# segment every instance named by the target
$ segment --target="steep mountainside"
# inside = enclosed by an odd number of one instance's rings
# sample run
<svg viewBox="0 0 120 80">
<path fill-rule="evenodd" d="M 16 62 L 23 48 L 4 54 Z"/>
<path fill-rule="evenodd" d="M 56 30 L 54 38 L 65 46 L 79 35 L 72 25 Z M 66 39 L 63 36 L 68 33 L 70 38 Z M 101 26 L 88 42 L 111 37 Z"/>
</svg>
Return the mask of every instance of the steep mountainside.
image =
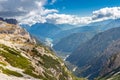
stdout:
<svg viewBox="0 0 120 80">
<path fill-rule="evenodd" d="M 119 74 L 120 70 L 120 40 L 115 40 L 117 41 L 112 41 L 114 42 L 110 44 L 104 51 L 101 56 L 97 59 L 96 60 L 94 64 L 91 64 L 91 67 L 87 70 L 86 71 L 86 72 L 90 72 L 94 70 L 94 73 L 98 73 L 98 74 L 94 76 L 99 76 L 100 78 L 98 79 L 103 80 L 105 80 L 111 78 L 111 80 L 119 80 L 118 76 L 119 78 L 120 76 Z"/>
<path fill-rule="evenodd" d="M 104 56 L 104 62 L 100 62 L 102 63 L 100 64 L 104 66 L 101 66 L 102 68 L 100 72 L 100 76 L 102 77 L 99 77 L 99 80 L 104 80 L 108 79 L 113 80 L 119 80 L 120 78 L 120 40 L 116 40 L 118 41 L 115 41 L 106 49 L 101 57 L 102 59 Z"/>
<path fill-rule="evenodd" d="M 87 41 L 93 37 L 94 36 L 94 32 L 88 32 L 84 33 L 85 32 L 81 33 L 74 33 L 66 37 L 61 39 L 58 43 L 53 46 L 53 47 L 55 50 L 56 51 L 61 54 L 63 53 L 64 55 L 64 53 L 69 54 L 73 52 L 79 45 Z"/>
<path fill-rule="evenodd" d="M 102 72 L 101 73 L 102 75 L 96 79 L 99 80 L 120 80 L 120 52 L 118 53 L 117 53 L 111 56 L 107 61 L 105 66 L 104 67 Z"/>
<path fill-rule="evenodd" d="M 120 27 L 116 28 L 114 28 L 98 34 L 92 38 L 92 39 L 78 47 L 79 48 L 75 50 L 67 59 L 67 61 L 71 62 L 73 64 L 78 66 L 79 67 L 78 70 L 76 68 L 76 72 L 78 76 L 82 76 L 81 75 L 86 77 L 93 78 L 97 76 L 99 71 L 99 66 L 102 64 L 98 64 L 101 62 L 102 59 L 104 62 L 103 58 L 99 60 L 98 60 L 102 55 L 105 49 L 107 49 L 107 48 L 111 43 L 120 38 Z M 97 65 L 94 65 L 95 64 Z"/>
<path fill-rule="evenodd" d="M 17 25 L 9 24 L 5 22 L 1 21 L 0 22 L 0 80 L 42 80 L 76 80 L 67 69 L 64 64 L 59 58 L 55 56 L 52 50 L 47 47 L 37 43 L 26 31 Z"/>
</svg>

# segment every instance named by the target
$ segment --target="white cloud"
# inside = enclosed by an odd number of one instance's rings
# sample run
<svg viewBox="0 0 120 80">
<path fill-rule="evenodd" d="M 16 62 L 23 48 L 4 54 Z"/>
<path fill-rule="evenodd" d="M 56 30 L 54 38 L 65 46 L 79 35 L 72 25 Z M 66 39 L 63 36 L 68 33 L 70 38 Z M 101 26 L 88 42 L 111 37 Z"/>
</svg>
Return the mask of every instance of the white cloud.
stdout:
<svg viewBox="0 0 120 80">
<path fill-rule="evenodd" d="M 120 18 L 120 7 L 113 7 L 109 8 L 108 7 L 95 11 L 93 11 L 93 17 L 92 15 L 93 20 L 101 19 L 105 20 L 103 19 L 111 19 Z"/>
<path fill-rule="evenodd" d="M 89 17 L 78 17 L 74 15 L 58 14 L 56 13 L 52 14 L 50 14 L 46 16 L 46 20 L 49 22 L 55 23 L 58 24 L 65 24 L 78 25 L 78 24 L 81 25 L 89 23 L 91 20 L 91 18 Z"/>
<path fill-rule="evenodd" d="M 101 21 L 109 19 L 115 19 L 120 18 L 120 7 L 109 7 L 111 8 L 105 7 L 107 8 L 103 8 L 99 10 L 93 11 L 92 16 L 88 17 L 79 17 L 74 15 L 60 14 L 55 13 L 53 14 L 49 14 L 46 16 L 46 20 L 49 22 L 59 24 L 65 24 L 78 25 L 82 25 L 94 22 Z"/>
<path fill-rule="evenodd" d="M 113 19 L 120 18 L 120 7 L 114 7 L 108 8 L 108 7 L 95 11 L 93 11 L 92 16 L 81 17 L 73 15 L 63 14 L 59 14 L 59 11 L 55 9 L 46 9 L 44 6 L 49 3 L 48 2 L 47 0 L 0 0 L 0 16 L 5 17 L 9 17 L 16 18 L 20 23 L 25 24 L 29 24 L 31 25 L 37 22 L 43 23 L 48 22 L 58 24 L 65 24 L 78 25 L 82 25 L 97 21 L 100 21 L 108 19 Z M 53 5 L 56 1 L 57 0 L 52 0 L 51 2 Z"/>
<path fill-rule="evenodd" d="M 47 1 L 48 0 L 0 0 L 0 16 L 5 17 L 9 17 L 16 18 L 19 22 L 29 24 L 33 24 L 37 22 L 42 22 L 42 23 L 46 21 L 45 19 L 45 15 L 55 13 L 59 11 L 55 9 L 45 9 L 44 5 L 46 5 Z"/>
</svg>

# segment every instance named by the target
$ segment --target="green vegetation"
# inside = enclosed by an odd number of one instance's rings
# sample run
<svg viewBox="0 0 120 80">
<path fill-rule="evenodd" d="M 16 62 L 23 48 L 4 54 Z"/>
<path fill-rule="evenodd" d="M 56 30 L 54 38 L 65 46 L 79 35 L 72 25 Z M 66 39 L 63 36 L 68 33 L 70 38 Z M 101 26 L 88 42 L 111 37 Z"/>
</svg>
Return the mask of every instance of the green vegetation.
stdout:
<svg viewBox="0 0 120 80">
<path fill-rule="evenodd" d="M 21 55 L 20 52 L 19 52 L 12 48 L 6 46 L 2 44 L 0 44 L 0 48 L 3 48 L 0 51 L 0 56 L 1 56 L 5 57 L 5 61 L 6 61 L 12 66 L 17 67 L 25 70 L 22 72 L 24 73 L 31 76 L 35 78 L 37 78 L 45 80 L 56 80 L 56 76 L 55 78 L 53 74 L 49 69 L 50 68 L 52 68 L 59 72 L 63 73 L 59 75 L 59 80 L 64 80 L 68 79 L 69 75 L 72 76 L 69 72 L 65 70 L 65 66 L 61 66 L 60 63 L 61 65 L 62 60 L 58 58 L 59 59 L 55 59 L 50 56 L 46 55 L 42 55 L 37 51 L 36 47 L 37 47 L 39 46 L 35 46 L 31 51 L 34 57 L 35 56 L 39 56 L 40 58 L 41 60 L 42 58 L 42 62 L 40 61 L 38 61 L 40 65 L 41 63 L 42 67 L 43 65 L 44 67 L 45 72 L 42 73 L 45 75 L 41 75 L 34 73 L 35 69 L 32 66 L 31 62 L 26 58 Z M 21 74 L 14 71 L 8 70 L 8 69 L 0 68 L 1 69 L 2 69 L 3 73 L 9 75 L 13 75 L 18 77 L 22 77 L 24 75 L 21 75 Z M 53 54 L 53 51 L 49 49 L 50 48 L 44 46 L 44 47 L 46 54 L 48 53 Z M 0 62 L 0 64 L 5 66 L 7 65 L 2 62 Z M 85 80 L 83 79 L 79 79 L 75 78 L 72 80 Z"/>
<path fill-rule="evenodd" d="M 19 73 L 8 69 L 4 69 L 3 67 L 0 67 L 0 71 L 1 69 L 3 73 L 8 75 L 12 75 L 18 77 L 23 77 L 23 75 Z"/>
<path fill-rule="evenodd" d="M 1 65 L 6 66 L 8 65 L 2 62 L 0 62 Z"/>
<path fill-rule="evenodd" d="M 36 47 L 40 47 L 44 48 L 46 53 L 51 53 L 49 54 L 55 55 L 53 50 L 49 47 L 44 45 L 44 44 L 41 43 L 40 45 L 39 42 L 36 46 Z"/>
<path fill-rule="evenodd" d="M 60 75 L 59 78 L 59 80 L 66 80 L 64 76 L 62 75 Z"/>
<path fill-rule="evenodd" d="M 26 69 L 24 72 L 24 73 L 29 75 L 35 78 L 39 78 L 41 79 L 44 78 L 40 75 L 38 75 L 34 73 L 33 72 L 31 69 Z"/>
<path fill-rule="evenodd" d="M 40 57 L 43 61 L 44 62 L 43 65 L 47 68 L 52 68 L 57 69 L 56 65 L 57 66 L 61 64 L 56 60 L 49 56 L 45 55 L 44 55 Z"/>
<path fill-rule="evenodd" d="M 20 52 L 18 52 L 15 50 L 4 45 L 0 45 L 0 47 L 4 49 L 5 50 L 0 50 L 0 55 L 4 56 L 6 59 L 5 60 L 10 64 L 15 67 L 21 68 L 22 69 L 29 68 L 31 64 L 30 63 L 26 58 L 20 55 Z"/>
<path fill-rule="evenodd" d="M 52 80 L 57 80 L 55 77 L 51 76 L 45 72 L 44 73 L 44 74 L 46 78 L 44 79 L 49 80 L 47 79 Z"/>
<path fill-rule="evenodd" d="M 18 77 L 23 77 L 23 75 L 17 72 L 9 70 L 10 69 L 4 69 L 3 72 L 4 74 L 17 76 Z"/>
<path fill-rule="evenodd" d="M 29 59 L 24 58 L 26 57 L 21 56 L 20 52 L 19 52 L 14 49 L 1 44 L 0 43 L 0 47 L 5 50 L 0 50 L 0 55 L 6 58 L 4 59 L 13 66 L 16 67 L 20 68 L 25 70 L 24 73 L 29 75 L 35 78 L 45 79 L 43 76 L 35 74 L 34 72 L 33 74 L 34 69 L 31 65 L 31 63 L 27 60 Z M 45 64 L 42 64 L 47 68 L 54 67 L 56 63 L 57 64 L 59 63 L 51 57 L 45 55 L 43 56 L 42 57 L 43 61 L 44 59 Z M 15 73 L 17 77 L 17 75 L 20 76 L 19 74 L 8 70 L 4 70 L 4 73 L 8 74 L 12 74 L 15 75 Z M 35 55 L 38 55 L 38 52 L 34 47 L 32 51 Z M 46 80 L 50 78 L 52 78 L 52 79 L 54 78 L 48 75 L 45 75 L 46 78 L 47 76 Z M 0 64 L 4 65 L 6 65 L 1 62 Z"/>
<path fill-rule="evenodd" d="M 17 51 L 12 48 L 8 47 L 7 46 L 0 44 L 0 47 L 5 50 L 0 50 L 0 55 L 5 57 L 5 59 L 11 65 L 15 67 L 17 67 L 25 70 L 25 73 L 30 75 L 33 76 L 33 77 L 36 76 L 32 73 L 32 70 L 34 70 L 34 68 L 31 66 L 31 63 L 28 61 L 28 59 L 20 55 L 20 52 Z M 16 75 L 18 75 L 17 72 Z M 4 72 L 6 72 L 5 70 Z M 2 64 L 2 63 L 1 64 Z M 8 70 L 7 70 L 8 71 Z M 10 71 L 9 71 L 10 72 Z M 8 73 L 8 72 L 7 73 Z M 30 72 L 30 73 L 29 72 Z"/>
<path fill-rule="evenodd" d="M 18 77 L 23 77 L 25 73 L 26 74 L 32 77 L 44 80 L 57 80 L 58 77 L 59 79 L 60 80 L 69 80 L 69 76 L 71 78 L 72 75 L 69 72 L 65 67 L 66 66 L 62 65 L 63 63 L 63 61 L 56 57 L 52 49 L 42 44 L 40 44 L 38 43 L 37 45 L 33 43 L 34 42 L 28 40 L 28 37 L 24 36 L 23 37 L 22 34 L 23 33 L 27 35 L 28 35 L 28 33 L 23 31 L 26 31 L 21 29 L 22 28 L 17 28 L 19 32 L 20 29 L 21 33 L 19 34 L 19 33 L 17 34 L 22 36 L 22 37 L 17 36 L 13 34 L 13 36 L 17 39 L 13 40 L 15 38 L 12 38 L 6 41 L 6 42 L 10 42 L 9 41 L 13 43 L 13 45 L 15 48 L 8 47 L 7 45 L 1 44 L 0 45 L 0 55 L 3 59 L 4 57 L 5 63 L 4 61 L 0 61 L 0 72 L 4 73 L 4 74 L 12 76 L 12 75 Z M 7 64 L 8 64 L 13 67 L 15 67 L 21 69 L 22 69 L 23 72 L 14 71 L 13 69 L 7 68 L 8 67 Z M 8 28 L 7 32 L 11 34 L 12 36 L 11 29 L 13 33 L 14 31 L 12 30 L 16 29 L 15 26 L 11 28 L 11 25 L 8 25 L 5 23 L 8 27 Z M 15 44 L 19 44 L 19 43 L 23 45 L 23 47 L 22 47 L 18 45 L 18 47 L 14 45 L 14 41 L 18 43 Z M 29 59 L 25 57 L 23 55 L 22 56 L 20 51 L 28 57 L 29 57 Z M 24 40 L 22 43 L 22 40 L 23 39 L 27 40 L 29 42 L 25 42 L 24 44 Z M 73 79 L 71 80 L 75 80 L 77 79 Z M 31 39 L 33 39 L 32 36 Z M 40 51 L 37 50 L 39 49 Z M 52 58 L 51 56 L 52 54 Z M 4 37 L 4 34 L 3 35 Z M 20 50 L 19 49 L 20 47 Z"/>
</svg>

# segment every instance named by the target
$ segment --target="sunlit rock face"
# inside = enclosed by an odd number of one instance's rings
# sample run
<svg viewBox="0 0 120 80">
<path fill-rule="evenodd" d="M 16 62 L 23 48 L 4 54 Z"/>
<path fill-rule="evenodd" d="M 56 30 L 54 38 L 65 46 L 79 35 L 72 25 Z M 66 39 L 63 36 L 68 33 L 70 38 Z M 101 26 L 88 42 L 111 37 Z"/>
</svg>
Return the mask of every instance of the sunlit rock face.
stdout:
<svg viewBox="0 0 120 80">
<path fill-rule="evenodd" d="M 4 22 L 1 18 L 0 23 L 0 80 L 8 80 L 6 79 L 13 80 L 17 80 L 15 79 L 22 80 L 42 80 L 40 79 L 47 80 L 76 80 L 76 78 L 72 76 L 72 75 L 67 69 L 64 64 L 59 58 L 55 56 L 54 52 L 48 47 L 44 46 L 36 41 L 34 38 L 32 38 L 30 34 L 25 30 L 20 27 L 20 26 L 13 24 L 14 23 L 14 19 L 12 23 L 11 24 L 11 20 L 9 23 L 10 18 L 7 23 L 5 20 Z"/>
</svg>

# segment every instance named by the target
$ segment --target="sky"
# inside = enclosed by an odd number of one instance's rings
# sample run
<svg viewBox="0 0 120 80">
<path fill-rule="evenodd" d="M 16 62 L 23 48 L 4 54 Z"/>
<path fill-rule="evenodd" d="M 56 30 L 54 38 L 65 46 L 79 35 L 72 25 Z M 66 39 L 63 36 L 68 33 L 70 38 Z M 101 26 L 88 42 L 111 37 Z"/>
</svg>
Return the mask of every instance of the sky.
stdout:
<svg viewBox="0 0 120 80">
<path fill-rule="evenodd" d="M 109 19 L 113 19 L 120 18 L 120 0 L 0 0 L 0 15 L 1 17 L 10 18 L 16 18 L 19 22 L 21 24 L 27 24 L 31 25 L 37 23 L 45 23 L 60 24 L 80 25 L 83 25 L 98 21 L 101 21 Z"/>
<path fill-rule="evenodd" d="M 115 7 L 120 6 L 120 0 L 55 0 L 57 1 L 53 4 L 55 5 L 47 5 L 47 8 L 54 8 L 58 9 L 61 13 L 65 13 L 70 14 L 82 16 L 88 16 L 86 15 L 90 16 L 92 12 L 93 11 L 106 7 L 112 7 L 117 6 Z M 52 0 L 48 0 L 50 1 Z"/>
<path fill-rule="evenodd" d="M 109 7 L 115 7 L 120 6 L 120 0 L 53 0 L 57 2 L 54 3 L 54 5 L 46 5 L 47 8 L 53 8 L 57 9 L 62 13 L 71 14 L 81 16 L 88 16 L 86 15 L 90 16 L 92 12 L 93 11 L 98 10 L 102 8 Z M 48 1 L 50 2 L 51 0 Z"/>
</svg>

